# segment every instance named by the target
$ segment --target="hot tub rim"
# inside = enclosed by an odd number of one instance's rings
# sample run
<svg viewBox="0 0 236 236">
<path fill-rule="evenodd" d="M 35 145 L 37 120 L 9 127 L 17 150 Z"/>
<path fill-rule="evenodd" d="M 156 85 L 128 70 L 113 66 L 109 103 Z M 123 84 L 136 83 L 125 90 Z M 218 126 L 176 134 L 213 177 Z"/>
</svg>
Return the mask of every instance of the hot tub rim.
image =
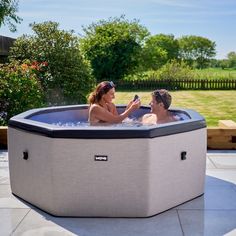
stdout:
<svg viewBox="0 0 236 236">
<path fill-rule="evenodd" d="M 32 109 L 25 112 L 19 114 L 11 118 L 8 125 L 10 127 L 45 136 L 52 138 L 70 138 L 74 139 L 78 138 L 87 139 L 105 139 L 138 138 L 153 138 L 175 134 L 187 132 L 199 129 L 206 128 L 206 122 L 203 116 L 195 111 L 190 109 L 176 108 L 171 108 L 170 111 L 177 112 L 181 112 L 186 114 L 191 118 L 187 120 L 173 122 L 160 125 L 143 126 L 135 127 L 125 127 L 103 126 L 75 127 L 57 127 L 53 125 L 47 123 L 31 120 L 29 118 L 35 115 L 47 113 L 57 111 L 72 110 L 81 109 L 87 109 L 90 105 L 84 104 L 82 105 L 60 106 L 55 107 L 51 107 Z M 142 109 L 149 109 L 150 111 L 150 106 L 141 106 Z M 117 108 L 125 108 L 125 105 L 118 105 Z"/>
</svg>

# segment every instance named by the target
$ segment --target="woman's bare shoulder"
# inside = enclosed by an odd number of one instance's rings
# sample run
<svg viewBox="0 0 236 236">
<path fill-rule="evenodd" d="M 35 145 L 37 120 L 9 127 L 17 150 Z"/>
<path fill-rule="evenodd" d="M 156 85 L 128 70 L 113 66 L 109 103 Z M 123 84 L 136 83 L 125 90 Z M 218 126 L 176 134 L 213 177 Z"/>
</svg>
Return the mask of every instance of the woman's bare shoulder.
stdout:
<svg viewBox="0 0 236 236">
<path fill-rule="evenodd" d="M 93 110 L 101 109 L 101 106 L 97 104 L 92 104 L 89 108 L 90 111 Z"/>
</svg>

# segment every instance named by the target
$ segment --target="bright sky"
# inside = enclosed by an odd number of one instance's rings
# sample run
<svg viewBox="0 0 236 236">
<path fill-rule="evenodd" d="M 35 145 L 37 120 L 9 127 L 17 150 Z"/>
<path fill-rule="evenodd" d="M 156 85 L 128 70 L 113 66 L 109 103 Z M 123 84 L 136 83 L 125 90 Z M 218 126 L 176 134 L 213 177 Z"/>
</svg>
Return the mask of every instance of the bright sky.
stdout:
<svg viewBox="0 0 236 236">
<path fill-rule="evenodd" d="M 39 23 L 50 20 L 55 21 L 60 23 L 60 28 L 66 30 L 74 30 L 76 34 L 82 33 L 82 25 L 87 26 L 94 22 L 111 17 L 118 17 L 124 14 L 127 20 L 139 19 L 141 25 L 145 26 L 150 32 L 153 35 L 161 33 L 168 34 L 173 34 L 176 38 L 186 35 L 193 35 L 205 37 L 216 42 L 217 58 L 225 58 L 229 52 L 236 51 L 236 32 L 235 28 L 236 20 L 236 0 L 146 0 L 19 0 L 19 8 L 18 15 L 23 18 L 23 22 L 17 26 L 18 31 L 15 33 L 11 33 L 6 26 L 0 28 L 0 35 L 8 36 L 15 38 L 24 34 L 32 34 L 29 24 L 34 22 Z"/>
</svg>

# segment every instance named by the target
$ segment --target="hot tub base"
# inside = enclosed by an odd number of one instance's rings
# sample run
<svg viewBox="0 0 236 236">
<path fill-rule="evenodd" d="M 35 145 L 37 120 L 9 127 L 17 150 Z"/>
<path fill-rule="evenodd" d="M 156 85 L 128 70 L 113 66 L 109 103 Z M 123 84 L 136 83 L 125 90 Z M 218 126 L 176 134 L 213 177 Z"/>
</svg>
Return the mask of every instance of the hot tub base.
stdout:
<svg viewBox="0 0 236 236">
<path fill-rule="evenodd" d="M 11 188 L 13 193 L 28 202 L 55 216 L 104 217 L 146 217 L 154 215 L 169 209 L 203 194 L 204 189 L 206 154 L 206 128 L 198 129 L 173 135 L 168 135 L 155 138 L 107 139 L 95 139 L 53 138 L 40 135 L 15 128 L 9 127 L 9 161 Z"/>
</svg>

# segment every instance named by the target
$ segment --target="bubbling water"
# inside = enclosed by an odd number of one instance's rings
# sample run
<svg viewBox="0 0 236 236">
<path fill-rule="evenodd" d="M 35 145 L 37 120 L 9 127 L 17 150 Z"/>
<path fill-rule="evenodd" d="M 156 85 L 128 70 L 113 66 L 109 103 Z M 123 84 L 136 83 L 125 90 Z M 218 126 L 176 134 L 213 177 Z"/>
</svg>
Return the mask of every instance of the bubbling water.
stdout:
<svg viewBox="0 0 236 236">
<path fill-rule="evenodd" d="M 76 128 L 83 127 L 100 126 L 105 127 L 103 126 L 120 127 L 138 127 L 156 125 L 154 124 L 143 124 L 141 121 L 141 117 L 137 118 L 138 117 L 128 117 L 124 119 L 123 122 L 115 124 L 105 122 L 101 122 L 94 124 L 91 125 L 87 120 L 83 120 L 83 121 L 77 119 L 73 119 L 69 121 L 65 119 L 63 120 L 59 120 L 49 123 L 57 127 L 68 128 Z M 172 114 L 175 118 L 177 121 L 181 121 L 189 119 L 189 116 L 183 113 L 179 112 L 172 112 Z"/>
<path fill-rule="evenodd" d="M 87 121 L 80 121 L 76 120 L 70 121 L 60 121 L 52 122 L 51 124 L 58 127 L 68 128 L 72 128 L 72 127 L 76 128 L 81 127 L 100 126 L 123 127 L 137 127 L 150 126 L 155 124 L 143 124 L 140 120 L 142 119 L 134 117 L 131 118 L 127 117 L 127 118 L 122 121 L 124 122 L 113 124 L 112 123 L 100 122 L 92 125 Z M 186 114 L 177 112 L 173 112 L 173 116 L 175 117 L 177 121 L 181 121 L 189 119 L 189 118 Z"/>
<path fill-rule="evenodd" d="M 92 125 L 93 126 L 103 126 L 120 127 L 139 127 L 144 126 L 141 122 L 136 119 L 132 119 L 128 118 L 129 119 L 125 119 L 123 122 L 115 124 L 107 123 L 97 123 L 96 125 Z M 90 127 L 91 125 L 91 124 L 87 121 L 78 121 L 68 122 L 64 122 L 58 121 L 60 122 L 53 122 L 52 125 L 54 125 L 58 127 L 62 127 L 66 128 L 66 127 L 70 128 L 75 127 Z"/>
</svg>

